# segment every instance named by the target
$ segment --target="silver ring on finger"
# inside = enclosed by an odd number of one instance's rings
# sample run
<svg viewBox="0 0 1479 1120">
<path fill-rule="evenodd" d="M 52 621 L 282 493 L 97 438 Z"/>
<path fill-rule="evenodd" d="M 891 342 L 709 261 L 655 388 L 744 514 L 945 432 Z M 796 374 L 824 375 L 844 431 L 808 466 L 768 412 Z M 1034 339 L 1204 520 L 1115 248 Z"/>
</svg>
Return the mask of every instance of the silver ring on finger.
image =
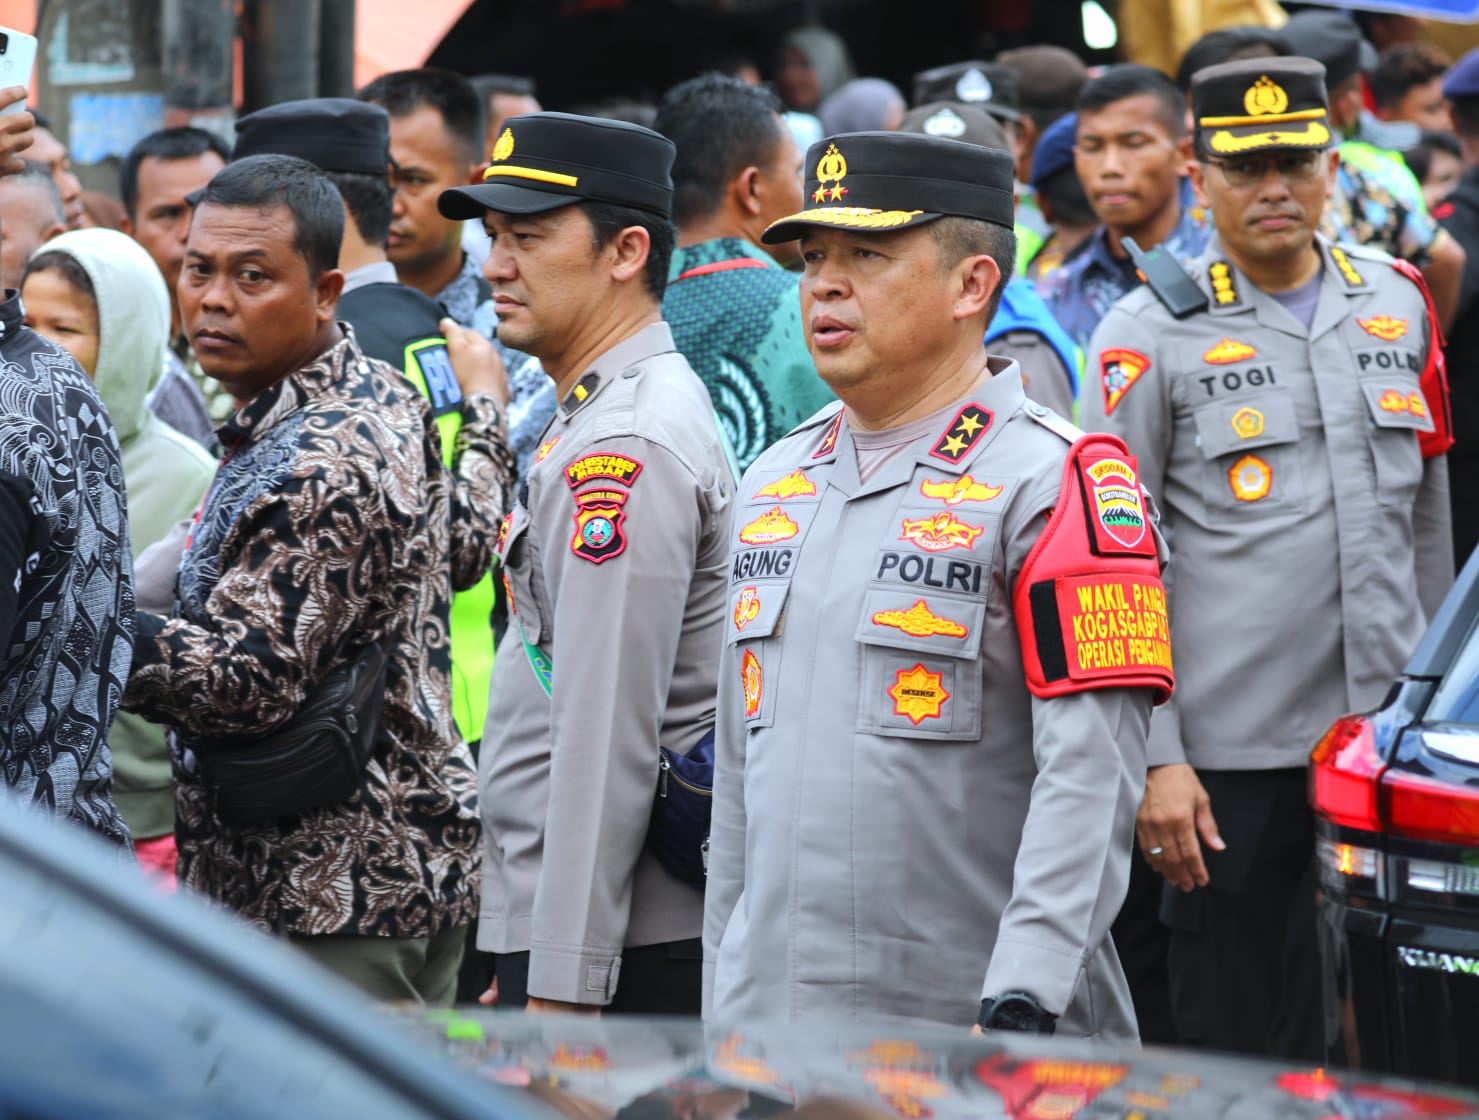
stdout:
<svg viewBox="0 0 1479 1120">
<path fill-rule="evenodd" d="M 1146 854 L 1149 856 L 1158 856 L 1164 853 L 1164 848 L 1160 846 L 1149 848 Z"/>
</svg>

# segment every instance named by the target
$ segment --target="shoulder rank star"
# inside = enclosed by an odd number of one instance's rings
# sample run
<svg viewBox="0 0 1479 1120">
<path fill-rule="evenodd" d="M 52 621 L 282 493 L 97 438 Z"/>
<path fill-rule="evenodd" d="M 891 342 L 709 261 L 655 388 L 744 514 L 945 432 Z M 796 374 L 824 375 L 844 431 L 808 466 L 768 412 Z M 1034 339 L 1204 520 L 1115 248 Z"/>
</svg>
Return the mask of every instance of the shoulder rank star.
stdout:
<svg viewBox="0 0 1479 1120">
<path fill-rule="evenodd" d="M 959 463 L 989 429 L 993 420 L 993 413 L 977 404 L 971 403 L 960 410 L 930 451 L 932 456 L 952 464 Z"/>
</svg>

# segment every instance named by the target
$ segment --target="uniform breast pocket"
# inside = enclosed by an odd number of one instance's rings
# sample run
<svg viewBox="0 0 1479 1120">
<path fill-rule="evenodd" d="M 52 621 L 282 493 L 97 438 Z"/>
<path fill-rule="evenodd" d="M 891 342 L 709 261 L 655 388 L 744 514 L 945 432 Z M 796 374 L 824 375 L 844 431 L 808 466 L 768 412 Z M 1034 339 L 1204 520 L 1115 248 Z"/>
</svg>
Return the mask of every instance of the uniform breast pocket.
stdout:
<svg viewBox="0 0 1479 1120">
<path fill-rule="evenodd" d="M 1381 379 L 1362 380 L 1361 387 L 1371 418 L 1370 441 L 1378 500 L 1384 506 L 1411 506 L 1422 479 L 1423 466 L 1418 433 L 1434 431 L 1434 423 L 1426 400 L 1416 379 L 1404 376 L 1389 376 Z"/>
<path fill-rule="evenodd" d="M 530 531 L 531 524 L 528 509 L 520 504 L 507 514 L 500 528 L 497 550 L 502 562 L 502 576 L 509 600 L 510 610 L 526 641 L 536 645 L 547 638 L 543 608 L 535 587 L 537 563 L 537 554 Z"/>
<path fill-rule="evenodd" d="M 775 688 L 780 680 L 782 645 L 779 639 L 790 580 L 757 580 L 732 582 L 725 624 L 728 644 L 735 647 L 735 664 L 743 698 L 746 727 L 768 727 L 774 724 L 775 704 Z"/>
<path fill-rule="evenodd" d="M 867 592 L 855 639 L 862 644 L 862 681 L 858 717 L 859 732 L 912 739 L 948 741 L 978 738 L 980 733 L 982 680 L 978 654 L 986 607 L 985 598 L 927 592 L 923 589 L 873 587 Z"/>
<path fill-rule="evenodd" d="M 1193 413 L 1198 443 L 1203 455 L 1202 495 L 1209 513 L 1246 519 L 1300 511 L 1307 502 L 1300 459 L 1299 426 L 1294 400 L 1286 390 L 1274 389 L 1256 395 L 1216 401 L 1201 406 Z"/>
</svg>

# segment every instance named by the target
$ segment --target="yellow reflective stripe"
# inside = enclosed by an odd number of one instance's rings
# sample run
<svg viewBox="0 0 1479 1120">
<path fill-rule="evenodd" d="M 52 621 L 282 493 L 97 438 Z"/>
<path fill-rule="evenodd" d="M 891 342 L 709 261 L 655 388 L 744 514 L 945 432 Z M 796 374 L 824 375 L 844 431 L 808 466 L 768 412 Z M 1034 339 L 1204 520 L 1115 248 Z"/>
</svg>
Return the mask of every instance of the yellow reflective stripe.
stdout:
<svg viewBox="0 0 1479 1120">
<path fill-rule="evenodd" d="M 500 165 L 489 167 L 484 173 L 484 180 L 497 176 L 507 176 L 523 178 L 571 187 L 577 186 L 579 179 L 575 176 L 518 166 Z"/>
<path fill-rule="evenodd" d="M 1202 117 L 1198 122 L 1201 127 L 1211 128 L 1270 125 L 1305 120 L 1319 119 L 1326 116 L 1326 109 L 1318 108 L 1298 112 L 1257 116 L 1225 117 Z"/>
</svg>

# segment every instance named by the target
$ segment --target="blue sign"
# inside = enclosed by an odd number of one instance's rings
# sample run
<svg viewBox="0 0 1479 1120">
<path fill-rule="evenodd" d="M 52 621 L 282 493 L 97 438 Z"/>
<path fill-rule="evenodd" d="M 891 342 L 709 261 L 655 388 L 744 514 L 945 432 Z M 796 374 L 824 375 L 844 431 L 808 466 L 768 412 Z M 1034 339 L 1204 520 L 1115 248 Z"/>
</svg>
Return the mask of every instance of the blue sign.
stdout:
<svg viewBox="0 0 1479 1120">
<path fill-rule="evenodd" d="M 1424 17 L 1459 23 L 1470 23 L 1479 22 L 1479 0 L 1362 0 L 1358 6 L 1331 0 L 1310 0 L 1310 2 L 1338 8 L 1357 7 L 1362 10 L 1377 11 Z"/>
</svg>

